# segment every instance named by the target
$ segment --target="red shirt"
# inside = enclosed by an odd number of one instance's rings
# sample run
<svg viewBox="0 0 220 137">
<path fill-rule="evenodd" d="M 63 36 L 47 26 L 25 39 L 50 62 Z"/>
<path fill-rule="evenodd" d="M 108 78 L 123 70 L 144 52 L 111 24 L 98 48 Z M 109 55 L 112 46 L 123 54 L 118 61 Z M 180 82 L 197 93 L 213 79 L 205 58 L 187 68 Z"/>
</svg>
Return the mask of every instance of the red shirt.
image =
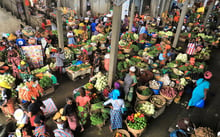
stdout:
<svg viewBox="0 0 220 137">
<path fill-rule="evenodd" d="M 76 99 L 76 103 L 80 104 L 78 105 L 81 106 L 85 106 L 88 102 L 89 104 L 90 98 L 87 96 L 83 96 L 85 97 L 79 96 L 77 96 Z"/>
</svg>

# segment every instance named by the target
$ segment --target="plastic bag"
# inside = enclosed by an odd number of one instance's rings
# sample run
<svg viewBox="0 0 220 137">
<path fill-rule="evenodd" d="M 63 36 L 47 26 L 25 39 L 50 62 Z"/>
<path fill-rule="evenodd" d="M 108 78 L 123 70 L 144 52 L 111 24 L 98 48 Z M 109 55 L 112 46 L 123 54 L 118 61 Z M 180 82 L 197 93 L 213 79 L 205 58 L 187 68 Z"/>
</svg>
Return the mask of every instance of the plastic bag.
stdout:
<svg viewBox="0 0 220 137">
<path fill-rule="evenodd" d="M 205 100 L 203 99 L 201 100 L 197 103 L 196 103 L 195 107 L 202 108 L 204 108 L 205 104 Z"/>
</svg>

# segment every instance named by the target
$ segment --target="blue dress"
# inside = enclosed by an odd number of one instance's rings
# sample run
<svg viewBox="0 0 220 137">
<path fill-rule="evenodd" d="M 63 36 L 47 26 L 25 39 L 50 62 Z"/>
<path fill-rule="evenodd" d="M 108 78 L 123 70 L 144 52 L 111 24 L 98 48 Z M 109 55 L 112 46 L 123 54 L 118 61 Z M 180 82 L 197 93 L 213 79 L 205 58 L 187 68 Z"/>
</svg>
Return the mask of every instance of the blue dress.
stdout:
<svg viewBox="0 0 220 137">
<path fill-rule="evenodd" d="M 210 85 L 210 83 L 202 78 L 198 79 L 196 82 L 197 86 L 196 87 L 193 91 L 192 96 L 188 104 L 188 106 L 194 106 L 201 100 L 205 97 L 204 91 L 205 89 L 209 89 Z"/>
</svg>

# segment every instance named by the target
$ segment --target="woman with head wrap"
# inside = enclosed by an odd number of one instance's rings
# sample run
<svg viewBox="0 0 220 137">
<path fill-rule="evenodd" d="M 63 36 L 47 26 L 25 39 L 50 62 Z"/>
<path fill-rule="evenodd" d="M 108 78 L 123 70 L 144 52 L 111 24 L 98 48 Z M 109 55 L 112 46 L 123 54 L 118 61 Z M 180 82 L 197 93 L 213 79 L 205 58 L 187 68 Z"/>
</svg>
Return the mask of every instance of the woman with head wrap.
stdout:
<svg viewBox="0 0 220 137">
<path fill-rule="evenodd" d="M 208 91 L 210 86 L 210 82 L 205 79 L 210 79 L 212 77 L 212 73 L 209 71 L 207 71 L 206 73 L 205 71 L 204 78 L 201 78 L 196 81 L 196 87 L 193 91 L 192 96 L 188 104 L 187 109 L 188 109 L 192 106 L 197 106 L 195 105 L 203 99 L 204 100 L 206 100 L 207 95 L 207 91 Z"/>
<path fill-rule="evenodd" d="M 105 106 L 111 103 L 112 106 L 109 107 L 111 108 L 110 115 L 110 120 L 111 124 L 109 128 L 110 128 L 110 131 L 113 131 L 111 130 L 122 128 L 122 113 L 121 109 L 124 108 L 124 101 L 123 99 L 119 99 L 120 93 L 121 92 L 117 89 L 115 89 L 111 92 L 112 96 L 109 100 L 108 100 L 104 102 L 104 106 Z"/>
</svg>

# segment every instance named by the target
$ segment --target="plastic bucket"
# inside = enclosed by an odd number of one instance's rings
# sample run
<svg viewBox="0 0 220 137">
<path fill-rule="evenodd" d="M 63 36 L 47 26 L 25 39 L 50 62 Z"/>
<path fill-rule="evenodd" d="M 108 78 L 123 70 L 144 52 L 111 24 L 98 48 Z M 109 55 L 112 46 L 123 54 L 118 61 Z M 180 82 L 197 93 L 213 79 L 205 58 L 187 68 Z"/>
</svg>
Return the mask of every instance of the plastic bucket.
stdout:
<svg viewBox="0 0 220 137">
<path fill-rule="evenodd" d="M 160 89 L 152 89 L 152 91 L 153 91 L 155 95 L 159 95 L 159 93 Z"/>
</svg>

